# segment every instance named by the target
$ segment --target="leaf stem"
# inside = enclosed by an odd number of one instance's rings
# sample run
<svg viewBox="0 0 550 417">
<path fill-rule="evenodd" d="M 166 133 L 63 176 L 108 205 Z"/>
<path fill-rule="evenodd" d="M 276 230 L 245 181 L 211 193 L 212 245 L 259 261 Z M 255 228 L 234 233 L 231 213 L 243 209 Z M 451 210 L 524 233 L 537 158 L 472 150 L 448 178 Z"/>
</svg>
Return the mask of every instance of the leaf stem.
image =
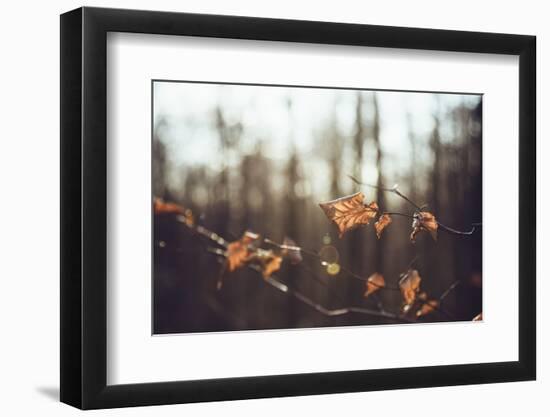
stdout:
<svg viewBox="0 0 550 417">
<path fill-rule="evenodd" d="M 381 190 L 382 191 L 394 193 L 406 201 L 413 206 L 419 211 L 421 211 L 423 207 L 421 207 L 415 203 L 409 198 L 399 191 L 397 186 L 396 186 L 392 188 L 380 187 L 376 185 L 361 182 L 361 181 L 350 175 L 347 176 L 354 182 L 359 185 L 367 186 L 372 188 Z"/>
</svg>

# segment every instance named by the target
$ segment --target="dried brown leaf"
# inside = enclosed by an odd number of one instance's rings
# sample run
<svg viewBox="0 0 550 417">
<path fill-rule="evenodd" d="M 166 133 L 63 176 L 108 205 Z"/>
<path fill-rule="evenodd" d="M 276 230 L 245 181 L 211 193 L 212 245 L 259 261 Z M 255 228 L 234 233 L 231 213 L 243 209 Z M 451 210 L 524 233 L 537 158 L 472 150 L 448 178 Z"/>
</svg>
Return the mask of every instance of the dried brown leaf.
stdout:
<svg viewBox="0 0 550 417">
<path fill-rule="evenodd" d="M 374 225 L 378 239 L 380 239 L 383 230 L 392 223 L 392 219 L 389 214 L 385 213 L 380 216 L 378 220 Z"/>
<path fill-rule="evenodd" d="M 229 243 L 227 249 L 227 258 L 226 263 L 228 271 L 232 272 L 242 267 L 250 260 L 256 249 L 253 244 L 259 241 L 260 236 L 247 230 L 243 235 L 240 240 Z"/>
<path fill-rule="evenodd" d="M 367 225 L 371 220 L 375 218 L 378 211 L 378 206 L 376 202 L 373 202 L 368 205 L 364 203 L 365 197 L 362 191 L 358 193 L 327 202 L 318 204 L 323 210 L 328 219 L 335 223 L 338 228 L 340 239 L 348 231 L 361 225 Z"/>
<path fill-rule="evenodd" d="M 414 214 L 414 219 L 412 225 L 413 229 L 410 236 L 410 240 L 414 243 L 416 241 L 416 237 L 421 231 L 425 231 L 429 232 L 433 239 L 437 242 L 437 236 L 438 224 L 436 219 L 434 215 L 428 212 L 418 212 Z"/>
<path fill-rule="evenodd" d="M 257 249 L 251 259 L 254 262 L 260 265 L 264 279 L 266 279 L 272 275 L 272 274 L 280 269 L 283 260 L 282 256 L 278 255 L 272 250 Z"/>
<path fill-rule="evenodd" d="M 430 300 L 423 303 L 420 309 L 416 312 L 416 316 L 419 317 L 424 316 L 432 312 L 438 308 L 440 303 L 436 300 Z"/>
<path fill-rule="evenodd" d="M 186 212 L 182 207 L 177 204 L 169 202 L 165 202 L 162 198 L 154 198 L 153 206 L 155 214 L 178 214 L 182 215 Z"/>
<path fill-rule="evenodd" d="M 405 274 L 404 274 L 399 282 L 399 287 L 401 291 L 402 296 L 404 300 L 404 305 L 408 306 L 407 311 L 415 301 L 420 288 L 421 278 L 417 270 L 410 270 Z"/>
<path fill-rule="evenodd" d="M 223 268 L 220 273 L 217 284 L 217 289 L 219 290 L 223 287 L 223 282 L 226 271 L 232 272 L 244 266 L 253 259 L 255 253 L 260 243 L 260 236 L 247 230 L 239 240 L 229 243 L 226 250 L 226 260 Z"/>
<path fill-rule="evenodd" d="M 384 287 L 385 287 L 385 280 L 382 274 L 378 273 L 374 273 L 367 279 L 366 284 L 366 290 L 364 294 L 365 299 L 367 297 L 378 290 Z"/>
<path fill-rule="evenodd" d="M 282 261 L 282 257 L 274 255 L 270 258 L 270 259 L 264 262 L 263 265 L 262 274 L 264 278 L 269 278 L 272 274 L 280 269 Z"/>
<path fill-rule="evenodd" d="M 154 214 L 159 215 L 172 214 L 177 215 L 179 220 L 186 224 L 187 226 L 192 227 L 195 225 L 195 220 L 192 211 L 174 203 L 166 202 L 160 198 L 154 198 L 153 205 Z"/>
</svg>

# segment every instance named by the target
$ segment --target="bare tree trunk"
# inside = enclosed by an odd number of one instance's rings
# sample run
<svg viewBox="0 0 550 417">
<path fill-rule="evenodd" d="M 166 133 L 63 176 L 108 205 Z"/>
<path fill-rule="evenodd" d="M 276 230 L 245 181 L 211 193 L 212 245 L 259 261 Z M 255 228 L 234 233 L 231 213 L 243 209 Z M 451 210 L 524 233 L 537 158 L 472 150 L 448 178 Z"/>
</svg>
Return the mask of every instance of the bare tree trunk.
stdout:
<svg viewBox="0 0 550 417">
<path fill-rule="evenodd" d="M 407 115 L 407 121 L 408 137 L 411 150 L 411 167 L 409 176 L 410 178 L 410 189 L 409 194 L 412 201 L 417 202 L 418 195 L 417 178 L 416 172 L 418 168 L 417 159 L 417 138 L 413 130 L 411 114 L 409 112 Z"/>
<path fill-rule="evenodd" d="M 435 213 L 436 217 L 439 213 L 440 206 L 439 201 L 441 197 L 440 192 L 440 182 L 442 170 L 441 169 L 441 153 L 440 124 L 439 116 L 434 116 L 435 125 L 431 133 L 430 144 L 433 154 L 434 162 L 432 171 L 431 192 L 431 210 Z"/>
<path fill-rule="evenodd" d="M 229 198 L 228 169 L 226 163 L 229 143 L 228 130 L 221 108 L 217 107 L 215 111 L 215 122 L 219 137 L 222 157 L 222 167 L 216 186 L 217 205 L 216 216 L 217 230 L 227 236 L 230 213 Z"/>
<path fill-rule="evenodd" d="M 297 241 L 301 241 L 303 228 L 299 221 L 302 209 L 300 202 L 300 196 L 296 193 L 296 188 L 300 180 L 299 165 L 300 165 L 298 153 L 293 140 L 293 134 L 292 130 L 293 126 L 292 117 L 292 102 L 289 97 L 287 101 L 288 118 L 290 141 L 292 145 L 292 150 L 287 163 L 285 176 L 287 179 L 287 192 L 285 206 L 284 231 L 286 235 Z M 286 309 L 288 326 L 293 327 L 299 324 L 297 300 L 293 297 L 289 297 L 287 303 Z M 289 279 L 293 282 L 297 282 L 299 277 L 298 272 L 295 268 L 294 270 L 289 270 Z"/>
<path fill-rule="evenodd" d="M 430 145 L 433 155 L 433 165 L 429 184 L 430 189 L 430 206 L 428 210 L 434 214 L 437 219 L 442 220 L 442 215 L 441 211 L 443 206 L 449 202 L 443 199 L 443 187 L 446 187 L 443 174 L 444 160 L 443 162 L 444 153 L 442 148 L 440 132 L 440 118 L 438 109 L 434 116 L 434 125 L 430 139 Z M 443 249 L 448 246 L 448 241 L 441 240 L 436 244 L 429 239 L 425 239 L 422 243 L 423 253 L 423 264 L 429 276 L 440 277 L 434 290 L 445 287 L 445 281 L 449 275 L 447 271 L 449 263 L 452 263 L 452 257 Z"/>
<path fill-rule="evenodd" d="M 365 132 L 363 120 L 363 99 L 362 92 L 357 92 L 355 114 L 355 131 L 353 137 L 353 148 L 355 156 L 353 171 L 354 177 L 362 179 L 363 151 L 365 140 Z M 367 262 L 365 249 L 366 245 L 364 230 L 359 228 L 350 232 L 349 247 L 348 245 L 349 260 L 352 269 L 360 274 L 366 274 L 366 268 Z M 349 280 L 347 288 L 348 298 L 350 301 L 355 299 L 361 288 L 353 280 Z"/>
<path fill-rule="evenodd" d="M 376 93 L 373 93 L 372 97 L 373 103 L 373 128 L 372 135 L 376 151 L 376 165 L 378 174 L 377 179 L 376 200 L 378 205 L 382 208 L 386 207 L 385 200 L 385 193 L 381 190 L 384 186 L 383 167 L 383 154 L 380 141 L 380 120 L 379 107 Z M 382 272 L 384 265 L 384 239 L 382 238 L 375 247 L 374 264 L 376 271 Z"/>
<path fill-rule="evenodd" d="M 335 198 L 341 195 L 340 184 L 342 148 L 342 140 L 338 131 L 337 130 L 336 122 L 334 120 L 331 125 L 329 142 L 331 143 L 331 150 L 328 157 L 331 175 L 331 183 L 330 188 L 331 198 Z"/>
<path fill-rule="evenodd" d="M 357 92 L 355 115 L 356 116 L 355 123 L 355 131 L 353 139 L 353 147 L 355 154 L 355 161 L 353 170 L 355 178 L 361 179 L 362 175 L 363 152 L 363 148 L 365 139 L 363 121 L 363 103 L 362 92 Z"/>
</svg>

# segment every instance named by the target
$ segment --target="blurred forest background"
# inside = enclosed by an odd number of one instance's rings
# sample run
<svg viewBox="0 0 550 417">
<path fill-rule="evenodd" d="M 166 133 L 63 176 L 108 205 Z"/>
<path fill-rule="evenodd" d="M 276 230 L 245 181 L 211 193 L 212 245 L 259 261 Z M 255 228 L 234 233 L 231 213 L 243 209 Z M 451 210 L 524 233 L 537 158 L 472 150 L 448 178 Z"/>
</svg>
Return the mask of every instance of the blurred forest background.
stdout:
<svg viewBox="0 0 550 417">
<path fill-rule="evenodd" d="M 229 240 L 238 240 L 247 229 L 281 243 L 286 235 L 304 248 L 333 257 L 344 267 L 366 278 L 375 272 L 383 273 L 388 285 L 397 285 L 400 273 L 406 271 L 411 261 L 422 277 L 422 290 L 437 298 L 459 280 L 442 305 L 452 315 L 430 314 L 421 321 L 470 320 L 481 311 L 482 273 L 482 230 L 468 237 L 439 231 L 437 243 L 426 233 L 419 235 L 416 244 L 410 242 L 411 219 L 396 216 L 379 241 L 370 225 L 354 229 L 339 239 L 337 230 L 317 204 L 362 191 L 369 201 L 376 201 L 382 210 L 413 214 L 414 208 L 394 194 L 355 184 L 348 175 L 382 186 L 399 185 L 399 190 L 420 206 L 425 204 L 441 223 L 456 229 L 469 231 L 472 223 L 482 222 L 482 107 L 479 95 L 233 85 L 155 81 L 153 89 L 153 195 L 191 209 L 200 224 Z M 197 237 L 171 216 L 156 215 L 154 221 L 154 334 L 353 325 L 391 323 L 387 319 L 356 314 L 328 318 L 297 299 L 268 286 L 258 272 L 244 268 L 227 275 L 220 290 L 215 289 L 222 265 L 207 249 L 212 244 Z M 275 275 L 281 281 L 328 308 L 363 306 L 374 308 L 381 302 L 386 310 L 398 311 L 402 301 L 399 292 L 380 291 L 377 297 L 364 299 L 365 283 L 340 273 L 333 276 L 316 260 L 306 257 L 300 266 L 285 263 Z"/>
</svg>

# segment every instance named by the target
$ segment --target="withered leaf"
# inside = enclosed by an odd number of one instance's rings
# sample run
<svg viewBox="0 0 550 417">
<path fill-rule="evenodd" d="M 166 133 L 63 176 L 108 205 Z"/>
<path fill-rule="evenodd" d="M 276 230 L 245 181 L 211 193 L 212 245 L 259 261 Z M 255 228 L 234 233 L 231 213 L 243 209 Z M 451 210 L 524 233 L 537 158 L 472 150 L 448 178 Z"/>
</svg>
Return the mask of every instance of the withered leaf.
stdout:
<svg viewBox="0 0 550 417">
<path fill-rule="evenodd" d="M 409 307 L 405 309 L 407 310 L 415 301 L 420 288 L 421 278 L 417 270 L 409 270 L 404 274 L 399 282 L 399 287 L 401 291 L 402 296 L 404 300 L 404 305 Z"/>
<path fill-rule="evenodd" d="M 157 215 L 169 214 L 173 214 L 177 215 L 179 220 L 187 225 L 187 226 L 192 227 L 195 225 L 195 220 L 192 211 L 174 203 L 166 202 L 160 198 L 154 198 L 153 205 L 154 213 Z"/>
<path fill-rule="evenodd" d="M 392 223 L 392 219 L 389 214 L 385 213 L 380 216 L 378 220 L 374 225 L 374 226 L 378 239 L 380 239 L 382 232 L 388 225 Z"/>
<path fill-rule="evenodd" d="M 220 273 L 217 283 L 217 289 L 220 290 L 223 285 L 223 281 L 226 270 L 232 272 L 242 267 L 252 260 L 257 249 L 260 243 L 260 236 L 247 230 L 239 240 L 229 243 L 226 250 L 226 259 L 224 267 Z"/>
<path fill-rule="evenodd" d="M 178 214 L 183 215 L 185 211 L 182 207 L 177 204 L 169 202 L 165 202 L 163 199 L 156 197 L 153 202 L 154 214 Z"/>
<path fill-rule="evenodd" d="M 366 290 L 364 294 L 365 299 L 367 297 L 378 290 L 384 287 L 385 287 L 385 280 L 382 274 L 378 273 L 374 273 L 367 279 L 366 284 Z"/>
<path fill-rule="evenodd" d="M 266 279 L 272 275 L 272 274 L 280 269 L 283 258 L 271 250 L 257 249 L 251 259 L 260 265 L 264 279 Z"/>
<path fill-rule="evenodd" d="M 437 242 L 437 236 L 438 224 L 436 220 L 434 215 L 428 212 L 418 212 L 414 214 L 414 219 L 412 225 L 413 229 L 410 236 L 410 240 L 414 243 L 416 241 L 416 237 L 421 231 L 425 231 L 429 232 L 433 239 Z"/>
<path fill-rule="evenodd" d="M 303 260 L 301 252 L 301 248 L 296 245 L 295 241 L 290 238 L 285 237 L 283 244 L 283 249 L 281 253 L 284 256 L 288 257 L 290 261 L 293 265 L 298 264 Z"/>
<path fill-rule="evenodd" d="M 260 236 L 247 230 L 243 235 L 240 240 L 232 242 L 228 244 L 226 253 L 227 255 L 226 265 L 229 272 L 233 272 L 246 264 L 252 257 L 256 249 L 257 248 L 253 245 L 258 242 L 260 238 Z"/>
<path fill-rule="evenodd" d="M 474 317 L 472 321 L 481 321 L 483 320 L 481 311 L 477 316 Z"/>
<path fill-rule="evenodd" d="M 273 256 L 270 260 L 264 263 L 263 271 L 262 276 L 266 279 L 272 275 L 275 272 L 279 270 L 282 262 L 282 257 L 278 256 Z"/>
<path fill-rule="evenodd" d="M 439 302 L 436 300 L 428 300 L 430 301 L 423 302 L 423 303 L 420 309 L 416 312 L 416 316 L 419 317 L 424 316 L 432 312 L 439 307 Z"/>
<path fill-rule="evenodd" d="M 320 204 L 319 205 L 323 210 L 328 219 L 335 223 L 338 228 L 340 239 L 348 231 L 361 225 L 367 225 L 376 215 L 378 211 L 378 206 L 376 202 L 373 202 L 368 205 L 364 203 L 365 197 L 362 191 L 358 193 Z"/>
</svg>

